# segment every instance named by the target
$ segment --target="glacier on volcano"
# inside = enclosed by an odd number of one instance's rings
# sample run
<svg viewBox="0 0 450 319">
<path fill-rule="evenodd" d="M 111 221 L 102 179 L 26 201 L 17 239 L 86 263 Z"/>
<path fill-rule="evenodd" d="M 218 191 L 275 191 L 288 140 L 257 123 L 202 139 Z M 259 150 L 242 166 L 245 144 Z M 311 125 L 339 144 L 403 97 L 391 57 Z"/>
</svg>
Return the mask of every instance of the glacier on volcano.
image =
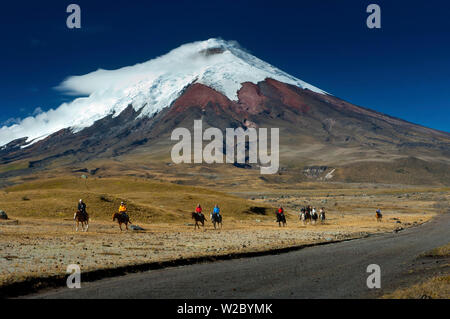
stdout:
<svg viewBox="0 0 450 319">
<path fill-rule="evenodd" d="M 4 145 L 13 140 L 26 137 L 30 145 L 61 129 L 70 128 L 75 132 L 90 126 L 96 121 L 112 114 L 116 116 L 130 104 L 137 110 L 141 110 L 140 116 L 151 116 L 169 105 L 179 97 L 187 86 L 193 83 L 201 83 L 222 93 L 232 100 L 237 100 L 237 93 L 244 81 L 255 83 L 270 78 L 323 94 L 327 93 L 282 71 L 246 52 L 234 41 L 227 41 L 219 39 L 211 39 L 204 41 L 196 42 L 183 45 L 162 56 L 143 63 L 114 70 L 98 70 L 85 75 L 68 77 L 56 89 L 70 95 L 86 95 L 86 97 L 77 98 L 69 103 L 65 103 L 56 108 L 22 120 L 16 124 L 0 128 L 0 145 Z"/>
</svg>

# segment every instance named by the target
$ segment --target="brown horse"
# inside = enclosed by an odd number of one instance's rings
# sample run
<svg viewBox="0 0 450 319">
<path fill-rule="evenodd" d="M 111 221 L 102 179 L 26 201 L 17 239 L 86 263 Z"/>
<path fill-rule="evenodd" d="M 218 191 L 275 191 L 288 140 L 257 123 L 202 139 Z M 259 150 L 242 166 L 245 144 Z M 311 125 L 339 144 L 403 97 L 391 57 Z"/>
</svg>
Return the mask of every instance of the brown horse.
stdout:
<svg viewBox="0 0 450 319">
<path fill-rule="evenodd" d="M 113 221 L 115 221 L 117 219 L 119 226 L 119 227 L 122 232 L 122 224 L 125 224 L 126 228 L 127 231 L 128 229 L 128 224 L 132 224 L 128 216 L 117 212 L 113 214 Z"/>
<path fill-rule="evenodd" d="M 204 222 L 206 221 L 206 217 L 201 213 L 193 212 L 192 215 L 192 219 L 196 220 L 195 221 L 194 229 L 196 229 L 198 227 L 200 229 L 199 223 L 201 223 L 204 229 Z"/>
<path fill-rule="evenodd" d="M 86 213 L 82 213 L 81 211 L 77 211 L 75 214 L 76 230 L 77 232 L 78 230 L 80 222 L 81 224 L 81 230 L 87 232 L 87 231 L 89 227 L 89 215 Z"/>
<path fill-rule="evenodd" d="M 382 216 L 381 212 L 376 212 L 376 217 L 375 215 L 377 222 L 382 222 Z"/>
</svg>

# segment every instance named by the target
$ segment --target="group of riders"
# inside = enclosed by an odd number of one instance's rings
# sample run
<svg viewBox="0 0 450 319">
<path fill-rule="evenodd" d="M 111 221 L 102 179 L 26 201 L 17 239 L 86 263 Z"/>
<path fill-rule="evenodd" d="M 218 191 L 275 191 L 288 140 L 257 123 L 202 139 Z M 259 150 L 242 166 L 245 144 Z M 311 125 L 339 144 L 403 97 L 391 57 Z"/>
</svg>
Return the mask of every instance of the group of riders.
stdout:
<svg viewBox="0 0 450 319">
<path fill-rule="evenodd" d="M 310 206 L 302 207 L 299 213 L 299 219 L 303 221 L 304 223 L 310 221 L 314 223 L 319 219 L 323 222 L 325 219 L 325 211 L 324 207 L 320 208 L 319 213 L 315 207 Z M 77 211 L 74 215 L 74 221 L 76 218 L 77 214 L 81 214 L 82 219 L 88 220 L 89 216 L 86 209 L 86 205 L 81 198 L 78 203 Z M 222 217 L 220 213 L 220 209 L 218 204 L 215 204 L 210 216 L 212 222 L 222 223 Z M 281 223 L 286 224 L 286 220 L 284 210 L 281 206 L 277 209 L 276 214 L 277 222 Z M 198 217 L 199 221 L 205 219 L 203 213 L 203 209 L 199 203 L 196 207 L 195 212 L 193 217 Z M 127 209 L 126 204 L 122 201 L 119 207 L 118 211 L 121 216 L 128 219 Z"/>
<path fill-rule="evenodd" d="M 222 219 L 222 217 L 220 213 L 220 209 L 217 203 L 215 205 L 212 212 L 211 211 L 210 217 L 213 222 L 215 221 L 221 223 Z M 203 213 L 203 209 L 199 203 L 196 207 L 195 212 L 199 217 L 204 216 Z"/>
<path fill-rule="evenodd" d="M 310 222 L 314 225 L 319 220 L 323 223 L 326 218 L 325 208 L 321 207 L 319 211 L 314 207 L 309 205 L 301 208 L 299 212 L 299 218 L 304 224 Z M 89 216 L 86 209 L 86 205 L 81 198 L 78 203 L 77 211 L 74 215 L 74 218 L 77 222 L 77 231 L 78 229 L 78 222 L 81 221 L 83 226 L 84 221 L 86 224 L 86 229 L 87 231 Z M 119 207 L 118 212 L 114 215 L 113 220 L 117 219 L 121 230 L 122 230 L 121 225 L 124 222 L 128 230 L 129 217 L 128 217 L 126 204 L 122 201 Z M 201 223 L 204 227 L 204 222 L 206 219 L 203 213 L 203 210 L 200 204 L 197 204 L 194 214 L 192 212 L 192 218 L 195 219 L 195 227 L 199 227 L 198 223 Z M 216 228 L 216 223 L 222 227 L 222 216 L 218 204 L 215 205 L 210 215 L 211 220 Z M 281 205 L 276 211 L 276 220 L 281 227 L 281 224 L 286 225 L 286 219 L 284 210 Z M 381 221 L 382 217 L 381 210 L 377 208 L 376 215 L 377 221 Z"/>
<path fill-rule="evenodd" d="M 74 215 L 74 221 L 76 218 L 77 214 L 81 214 L 84 219 L 87 220 L 89 219 L 89 216 L 86 209 L 86 205 L 81 198 L 78 203 L 77 211 Z M 124 217 L 128 218 L 126 204 L 122 201 L 119 207 L 119 214 L 123 216 Z"/>
<path fill-rule="evenodd" d="M 301 208 L 299 214 L 299 219 L 304 223 L 311 222 L 315 224 L 319 218 L 321 222 L 324 222 L 326 218 L 325 212 L 325 208 L 323 207 L 318 211 L 317 212 L 316 208 L 309 205 Z M 277 221 L 280 225 L 281 227 L 281 223 L 286 224 L 286 220 L 283 207 L 280 206 L 276 212 Z"/>
</svg>

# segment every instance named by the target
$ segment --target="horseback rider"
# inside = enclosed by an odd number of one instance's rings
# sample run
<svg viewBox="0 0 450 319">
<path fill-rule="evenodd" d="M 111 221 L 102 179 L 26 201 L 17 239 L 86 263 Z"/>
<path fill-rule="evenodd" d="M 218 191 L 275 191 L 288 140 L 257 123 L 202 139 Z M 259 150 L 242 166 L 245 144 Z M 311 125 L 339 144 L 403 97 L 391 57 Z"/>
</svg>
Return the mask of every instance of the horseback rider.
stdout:
<svg viewBox="0 0 450 319">
<path fill-rule="evenodd" d="M 219 204 L 215 204 L 214 208 L 210 216 L 211 220 L 214 224 L 214 228 L 216 222 L 221 224 L 222 220 L 222 216 L 220 214 L 220 209 L 218 205 Z"/>
<path fill-rule="evenodd" d="M 320 210 L 320 218 L 323 220 L 325 220 L 326 217 L 325 212 L 325 210 L 323 206 Z"/>
<path fill-rule="evenodd" d="M 198 204 L 195 210 L 195 211 L 198 215 L 202 215 L 202 208 L 200 204 Z"/>
<path fill-rule="evenodd" d="M 220 213 L 220 209 L 218 205 L 219 204 L 216 204 L 213 210 L 213 214 L 217 216 L 219 219 Z"/>
<path fill-rule="evenodd" d="M 377 208 L 376 213 L 377 218 L 381 218 L 380 219 L 382 218 L 382 214 L 380 209 L 378 209 Z"/>
<path fill-rule="evenodd" d="M 318 216 L 317 211 L 315 207 L 312 208 L 312 212 L 311 216 L 313 220 L 317 220 L 318 218 Z"/>
<path fill-rule="evenodd" d="M 277 214 L 282 215 L 284 215 L 284 211 L 283 207 L 280 206 L 278 210 L 277 209 Z"/>
<path fill-rule="evenodd" d="M 88 214 L 86 210 L 86 204 L 81 200 L 83 199 L 79 199 L 78 206 L 77 208 L 79 212 L 85 216 L 87 218 L 88 218 Z M 76 217 L 76 212 L 74 215 L 74 221 Z"/>
<path fill-rule="evenodd" d="M 124 202 L 122 201 L 119 207 L 119 214 L 120 214 L 125 217 L 128 217 L 127 212 L 127 208 Z"/>
</svg>

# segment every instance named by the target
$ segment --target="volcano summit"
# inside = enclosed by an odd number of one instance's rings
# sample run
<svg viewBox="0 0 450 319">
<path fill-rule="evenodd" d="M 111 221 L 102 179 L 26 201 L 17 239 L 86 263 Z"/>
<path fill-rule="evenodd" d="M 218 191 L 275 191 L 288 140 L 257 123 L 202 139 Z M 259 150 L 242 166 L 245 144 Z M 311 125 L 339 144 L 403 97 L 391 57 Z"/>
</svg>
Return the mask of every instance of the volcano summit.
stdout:
<svg viewBox="0 0 450 319">
<path fill-rule="evenodd" d="M 0 172 L 3 177 L 14 177 L 57 169 L 70 172 L 82 168 L 90 167 L 105 174 L 130 173 L 140 176 L 159 170 L 169 174 L 168 164 L 173 143 L 169 140 L 173 130 L 180 127 L 191 128 L 195 120 L 203 120 L 203 127 L 228 128 L 280 128 L 280 177 L 265 182 L 284 183 L 313 179 L 353 182 L 374 182 L 420 184 L 450 184 L 450 134 L 411 123 L 349 103 L 286 73 L 246 52 L 235 42 L 213 39 L 205 41 L 186 44 L 162 56 L 141 64 L 114 70 L 99 70 L 85 75 L 69 77 L 57 88 L 65 93 L 86 96 L 61 105 L 56 109 L 24 119 L 16 125 L 0 128 L 0 164 L 6 168 Z M 257 165 L 237 163 L 226 166 L 234 172 L 241 172 L 243 167 L 253 172 Z M 121 168 L 110 172 L 112 166 Z M 211 166 L 213 176 L 217 167 Z"/>
</svg>

